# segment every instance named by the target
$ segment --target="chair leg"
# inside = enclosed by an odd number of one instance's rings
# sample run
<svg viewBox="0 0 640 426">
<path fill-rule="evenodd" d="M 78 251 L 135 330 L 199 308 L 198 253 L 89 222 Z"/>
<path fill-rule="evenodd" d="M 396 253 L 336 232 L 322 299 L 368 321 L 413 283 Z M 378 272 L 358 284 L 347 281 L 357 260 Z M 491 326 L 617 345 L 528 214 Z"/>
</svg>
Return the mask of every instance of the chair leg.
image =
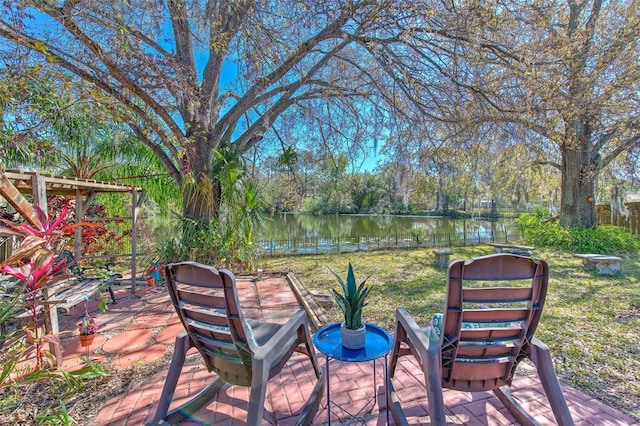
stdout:
<svg viewBox="0 0 640 426">
<path fill-rule="evenodd" d="M 190 416 L 212 399 L 226 383 L 222 379 L 217 378 L 210 384 L 191 399 L 182 405 L 169 411 L 169 407 L 173 399 L 177 383 L 181 374 L 187 352 L 190 347 L 190 339 L 186 333 L 182 333 L 176 337 L 174 353 L 155 415 L 153 421 L 146 426 L 174 424 Z"/>
<path fill-rule="evenodd" d="M 227 383 L 218 376 L 215 380 L 197 394 L 191 399 L 182 405 L 170 411 L 166 418 L 169 424 L 175 424 L 190 417 L 200 409 L 212 401 L 219 392 Z"/>
<path fill-rule="evenodd" d="M 117 304 L 117 301 L 113 290 L 111 285 L 109 285 L 108 288 L 109 293 L 113 304 Z"/>
<path fill-rule="evenodd" d="M 269 366 L 265 365 L 264 361 L 254 358 L 252 362 L 252 383 L 249 401 L 247 421 L 247 426 L 260 426 L 262 422 L 267 387 L 269 376 Z"/>
<path fill-rule="evenodd" d="M 186 353 L 190 346 L 190 341 L 186 332 L 184 332 L 179 334 L 176 338 L 174 353 L 166 379 L 163 388 L 162 392 L 154 418 L 151 424 L 160 424 L 166 418 L 170 404 L 173 398 L 174 392 L 184 364 Z"/>
<path fill-rule="evenodd" d="M 394 377 L 399 355 L 400 348 L 402 343 L 406 340 L 406 332 L 403 326 L 397 319 L 396 323 L 394 335 L 394 342 L 390 358 L 389 359 L 389 376 L 390 378 Z"/>
<path fill-rule="evenodd" d="M 315 351 L 311 343 L 311 339 L 308 328 L 306 324 L 298 328 L 298 342 L 304 345 L 304 350 L 300 352 L 308 356 L 312 364 L 315 374 L 318 379 L 320 378 L 321 372 Z"/>
<path fill-rule="evenodd" d="M 540 424 L 516 401 L 508 390 L 504 386 L 493 390 L 494 393 L 506 408 L 514 417 L 521 426 L 540 426 Z"/>
<path fill-rule="evenodd" d="M 427 393 L 428 409 L 432 425 L 441 426 L 446 426 L 446 419 L 442 388 L 441 366 L 440 355 L 440 346 L 430 341 L 428 348 L 420 347 L 421 356 L 424 361 L 423 367 Z"/>
<path fill-rule="evenodd" d="M 538 339 L 533 338 L 531 348 L 531 359 L 536 367 L 538 375 L 540 379 L 555 417 L 560 426 L 573 426 L 574 423 L 555 372 L 550 352 L 548 347 Z"/>
<path fill-rule="evenodd" d="M 390 371 L 394 371 L 398 357 L 405 354 L 401 348 L 401 343 L 406 342 L 411 349 L 410 353 L 414 355 L 423 370 L 427 393 L 428 409 L 432 425 L 442 426 L 446 425 L 446 420 L 442 389 L 440 350 L 439 341 L 431 340 L 426 331 L 421 329 L 405 309 L 399 307 L 396 311 L 396 335 L 389 366 Z"/>
<path fill-rule="evenodd" d="M 320 374 L 310 397 L 302 408 L 295 424 L 297 426 L 311 426 L 317 412 L 320 404 L 323 399 L 326 386 L 326 369 L 323 365 L 320 370 Z"/>
<path fill-rule="evenodd" d="M 404 411 L 403 411 L 395 390 L 392 384 L 390 379 L 387 384 L 387 404 L 388 406 L 395 424 L 399 426 L 408 426 L 408 422 L 405 415 Z"/>
</svg>

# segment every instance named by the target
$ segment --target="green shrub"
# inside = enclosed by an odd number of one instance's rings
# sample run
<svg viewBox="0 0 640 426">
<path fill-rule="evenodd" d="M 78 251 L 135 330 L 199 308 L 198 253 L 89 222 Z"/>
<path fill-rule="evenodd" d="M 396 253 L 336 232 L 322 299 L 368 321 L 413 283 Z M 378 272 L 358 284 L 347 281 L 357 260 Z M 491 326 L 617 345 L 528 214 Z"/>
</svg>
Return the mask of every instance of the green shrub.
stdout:
<svg viewBox="0 0 640 426">
<path fill-rule="evenodd" d="M 556 248 L 570 252 L 577 253 L 618 254 L 625 252 L 637 251 L 640 246 L 639 242 L 624 228 L 608 225 L 599 225 L 592 228 L 576 227 L 562 228 L 557 221 L 548 220 L 545 210 L 537 210 L 531 214 L 521 214 L 515 222 L 521 227 L 523 236 L 527 244 L 542 247 Z"/>
<path fill-rule="evenodd" d="M 571 250 L 575 252 L 586 253 L 595 253 L 612 254 L 626 252 L 637 251 L 639 247 L 639 242 L 625 228 L 608 225 L 599 225 L 593 228 L 586 228 L 574 227 L 569 229 L 573 245 Z"/>
</svg>

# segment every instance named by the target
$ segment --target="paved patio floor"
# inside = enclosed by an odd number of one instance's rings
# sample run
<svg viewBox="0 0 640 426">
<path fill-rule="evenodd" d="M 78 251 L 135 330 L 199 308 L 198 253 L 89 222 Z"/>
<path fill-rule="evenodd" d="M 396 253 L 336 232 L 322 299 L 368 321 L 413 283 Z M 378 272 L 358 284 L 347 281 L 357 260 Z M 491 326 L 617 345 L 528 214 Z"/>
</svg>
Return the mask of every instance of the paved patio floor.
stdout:
<svg viewBox="0 0 640 426">
<path fill-rule="evenodd" d="M 182 328 L 163 287 L 148 287 L 139 291 L 136 298 L 123 298 L 128 293 L 124 288 L 117 292 L 121 300 L 106 313 L 96 313 L 101 333 L 89 349 L 89 355 L 115 369 L 135 368 L 141 363 L 152 362 L 172 352 L 172 343 Z M 376 367 L 377 385 L 374 389 L 373 363 L 347 363 L 331 360 L 330 369 L 331 400 L 353 413 L 372 400 L 365 410 L 362 423 L 368 425 L 386 425 L 386 408 L 382 358 Z M 282 373 L 269 382 L 264 424 L 293 425 L 297 417 L 297 412 L 311 393 L 316 378 L 307 357 L 295 353 Z M 278 322 L 285 322 L 300 305 L 286 278 L 282 276 L 268 275 L 262 280 L 239 279 L 237 285 L 246 317 Z M 167 360 L 166 368 L 133 391 L 108 401 L 94 419 L 85 419 L 82 424 L 125 426 L 145 424 L 152 419 L 169 365 Z M 511 425 L 516 423 L 492 393 L 471 394 L 462 392 L 445 391 L 448 423 L 454 425 Z M 422 383 L 422 373 L 408 357 L 404 357 L 392 380 L 409 423 L 419 425 L 429 424 L 425 389 Z M 245 423 L 249 389 L 228 385 L 221 392 L 218 399 L 196 413 L 185 425 L 239 425 Z M 576 425 L 640 425 L 636 420 L 564 384 L 563 389 Z M 512 391 L 514 397 L 534 415 L 541 424 L 555 424 L 539 381 L 532 368 L 524 364 L 519 369 Z M 196 352 L 188 356 L 176 393 L 176 404 L 199 391 L 214 377 L 201 363 Z M 71 339 L 64 346 L 65 367 L 71 371 L 82 364 L 81 357 L 88 352 L 79 346 L 76 339 Z M 60 326 L 73 331 L 78 316 L 82 314 L 84 306 L 62 318 Z M 319 426 L 327 423 L 326 398 L 313 422 Z M 332 424 L 343 424 L 335 420 L 343 418 L 344 414 L 332 411 Z M 325 358 L 319 353 L 319 361 L 324 364 Z"/>
</svg>

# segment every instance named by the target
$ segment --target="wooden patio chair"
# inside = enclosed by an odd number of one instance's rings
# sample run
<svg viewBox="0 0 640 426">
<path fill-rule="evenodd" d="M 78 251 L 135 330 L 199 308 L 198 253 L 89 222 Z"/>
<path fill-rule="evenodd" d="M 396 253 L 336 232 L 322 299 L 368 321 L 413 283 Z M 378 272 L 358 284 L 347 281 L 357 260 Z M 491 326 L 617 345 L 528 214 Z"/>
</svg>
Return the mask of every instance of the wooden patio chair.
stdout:
<svg viewBox="0 0 640 426">
<path fill-rule="evenodd" d="M 505 387 L 510 386 L 519 362 L 527 357 L 533 362 L 558 424 L 574 425 L 555 373 L 548 347 L 534 336 L 543 309 L 548 283 L 548 266 L 545 261 L 512 254 L 495 254 L 467 261 L 457 260 L 450 264 L 448 272 L 448 287 L 444 314 L 434 315 L 431 327 L 421 328 L 403 308 L 397 308 L 395 335 L 389 369 L 390 377 L 394 376 L 399 357 L 413 354 L 423 371 L 427 390 L 427 399 L 431 425 L 446 425 L 442 388 L 471 392 L 492 391 L 521 425 L 539 424 L 511 395 Z M 389 408 L 397 424 L 406 424 L 406 419 L 391 385 Z"/>
<path fill-rule="evenodd" d="M 225 384 L 251 387 L 247 425 L 260 425 L 263 415 L 267 382 L 281 371 L 295 350 L 308 356 L 318 379 L 311 397 L 302 408 L 296 424 L 309 424 L 315 415 L 324 391 L 325 381 L 321 376 L 323 371 L 319 367 L 310 335 L 306 313 L 301 309 L 285 324 L 267 323 L 244 318 L 239 303 L 234 274 L 224 269 L 218 270 L 192 261 L 167 265 L 165 271 L 168 290 L 173 304 L 186 330 L 176 338 L 175 350 L 154 419 L 151 424 L 172 424 L 187 418 L 211 401 Z M 169 409 L 184 362 L 186 353 L 191 347 L 196 347 L 209 371 L 217 373 L 215 380 L 185 404 L 175 408 Z"/>
</svg>

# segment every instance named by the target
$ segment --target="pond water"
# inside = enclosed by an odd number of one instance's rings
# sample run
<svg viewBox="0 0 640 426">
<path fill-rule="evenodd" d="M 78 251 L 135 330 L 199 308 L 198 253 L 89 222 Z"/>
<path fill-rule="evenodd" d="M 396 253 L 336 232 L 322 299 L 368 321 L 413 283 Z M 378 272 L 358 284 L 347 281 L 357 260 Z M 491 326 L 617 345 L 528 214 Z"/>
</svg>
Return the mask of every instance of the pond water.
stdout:
<svg viewBox="0 0 640 426">
<path fill-rule="evenodd" d="M 265 227 L 260 233 L 260 246 L 269 254 L 326 252 L 395 247 L 458 245 L 469 245 L 484 242 L 502 242 L 517 239 L 519 230 L 512 219 L 489 220 L 471 219 L 457 219 L 417 216 L 368 215 L 334 215 L 320 216 L 297 214 L 277 214 L 265 218 Z"/>
<path fill-rule="evenodd" d="M 479 233 L 483 235 L 491 234 L 498 235 L 515 232 L 516 228 L 513 220 L 500 219 L 495 221 L 470 219 L 455 219 L 435 217 L 413 216 L 367 215 L 332 215 L 322 216 L 298 214 L 276 214 L 265 219 L 265 227 L 261 232 L 261 239 L 295 239 L 317 237 L 324 238 L 339 237 L 375 236 L 389 234 L 407 234 L 418 231 L 428 234 L 458 234 L 463 233 L 470 234 Z"/>
</svg>

